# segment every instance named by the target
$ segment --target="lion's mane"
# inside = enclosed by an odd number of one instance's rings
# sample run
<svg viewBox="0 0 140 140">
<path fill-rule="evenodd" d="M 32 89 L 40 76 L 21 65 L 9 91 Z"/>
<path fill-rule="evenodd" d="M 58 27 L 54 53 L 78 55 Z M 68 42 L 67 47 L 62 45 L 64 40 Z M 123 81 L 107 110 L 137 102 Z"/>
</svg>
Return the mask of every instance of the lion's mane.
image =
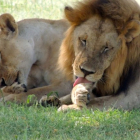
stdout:
<svg viewBox="0 0 140 140">
<path fill-rule="evenodd" d="M 139 20 L 140 14 L 140 9 L 137 3 L 133 0 L 88 0 L 84 2 L 78 2 L 75 6 L 74 8 L 68 7 L 65 8 L 65 15 L 68 20 L 71 24 L 71 26 L 67 32 L 64 40 L 61 47 L 59 59 L 58 63 L 60 68 L 68 78 L 72 80 L 73 79 L 72 66 L 75 56 L 73 46 L 73 32 L 76 26 L 77 26 L 83 23 L 91 17 L 97 15 L 95 16 L 100 16 L 103 18 L 107 18 L 111 19 L 118 33 L 120 38 L 123 37 L 121 35 L 125 33 L 127 36 L 127 32 L 126 28 L 130 28 L 125 25 L 130 22 L 132 19 L 135 20 Z M 99 83 L 98 86 L 98 96 L 100 96 L 110 94 L 115 94 L 122 91 L 126 91 L 129 87 L 132 84 L 136 81 L 139 76 L 138 71 L 140 67 L 140 35 L 138 35 L 138 36 L 132 39 L 132 41 L 127 42 L 126 43 L 125 38 L 122 38 L 122 45 L 120 50 L 117 56 L 111 64 L 106 70 L 105 72 L 108 76 L 109 78 L 105 77 L 105 83 L 103 84 Z M 70 13 L 72 13 L 73 12 L 72 16 Z"/>
</svg>

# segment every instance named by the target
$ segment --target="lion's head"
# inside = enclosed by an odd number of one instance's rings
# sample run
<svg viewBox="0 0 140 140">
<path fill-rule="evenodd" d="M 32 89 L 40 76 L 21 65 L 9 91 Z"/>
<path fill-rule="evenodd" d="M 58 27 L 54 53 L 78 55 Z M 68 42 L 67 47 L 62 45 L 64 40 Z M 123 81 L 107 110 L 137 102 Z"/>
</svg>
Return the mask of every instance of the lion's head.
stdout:
<svg viewBox="0 0 140 140">
<path fill-rule="evenodd" d="M 97 95 L 106 95 L 115 93 L 119 90 L 125 90 L 128 85 L 131 81 L 126 77 L 132 78 L 131 75 L 134 79 L 134 72 L 136 72 L 138 61 L 140 54 L 140 48 L 139 42 L 140 36 L 140 23 L 139 19 L 140 13 L 140 8 L 137 3 L 133 0 L 88 0 L 85 2 L 78 2 L 74 8 L 68 7 L 65 8 L 65 15 L 67 19 L 71 24 L 71 26 L 67 32 L 66 37 L 63 42 L 61 47 L 59 61 L 59 65 L 66 75 L 72 80 L 74 76 L 80 78 L 79 82 L 85 81 L 89 81 L 97 84 Z M 78 84 L 78 82 L 75 83 Z"/>
</svg>

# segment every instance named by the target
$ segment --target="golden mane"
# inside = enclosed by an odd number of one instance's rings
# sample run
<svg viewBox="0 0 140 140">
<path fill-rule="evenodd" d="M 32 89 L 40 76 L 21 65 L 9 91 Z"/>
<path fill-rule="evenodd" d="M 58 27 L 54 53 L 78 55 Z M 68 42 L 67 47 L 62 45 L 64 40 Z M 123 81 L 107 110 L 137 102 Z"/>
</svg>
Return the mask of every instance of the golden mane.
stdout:
<svg viewBox="0 0 140 140">
<path fill-rule="evenodd" d="M 102 17 L 108 18 L 112 19 L 112 20 L 117 27 L 117 29 L 120 25 L 120 28 L 123 28 L 123 26 L 128 20 L 132 19 L 134 15 L 139 13 L 140 11 L 139 5 L 134 1 L 136 0 L 88 0 L 81 2 L 77 2 L 77 4 L 75 4 L 74 8 L 68 7 L 65 8 L 65 15 L 66 17 L 72 25 L 78 25 L 87 20 L 91 17 L 95 15 L 99 15 Z"/>
<path fill-rule="evenodd" d="M 63 41 L 61 45 L 59 58 L 58 61 L 58 69 L 60 69 L 67 78 L 67 79 L 72 81 L 73 80 L 72 65 L 75 57 L 74 54 L 74 50 L 72 46 L 73 46 L 72 33 L 74 29 L 74 26 L 71 26 L 66 33 L 66 37 Z"/>
<path fill-rule="evenodd" d="M 99 16 L 103 18 L 107 18 L 111 19 L 118 33 L 120 38 L 122 38 L 122 46 L 116 57 L 109 67 L 105 72 L 106 74 L 109 78 L 106 78 L 106 84 L 98 83 L 98 89 L 97 87 L 98 92 L 102 95 L 106 95 L 112 93 L 116 94 L 117 92 L 122 90 L 126 90 L 131 82 L 132 84 L 132 79 L 137 79 L 135 78 L 139 76 L 136 76 L 137 72 L 140 62 L 139 58 L 140 56 L 140 35 L 127 42 L 126 38 L 122 37 L 123 33 L 127 35 L 127 31 L 129 30 L 129 26 L 131 26 L 130 21 L 135 20 L 139 20 L 140 12 L 140 8 L 138 4 L 133 0 L 88 0 L 81 2 L 77 2 L 77 3 L 74 8 L 68 7 L 65 8 L 65 15 L 67 19 L 71 24 L 71 26 L 67 32 L 66 36 L 62 44 L 58 63 L 60 68 L 68 78 L 72 80 L 73 76 L 72 69 L 72 65 L 75 58 L 75 56 L 73 46 L 73 32 L 75 27 L 81 24 L 93 16 Z"/>
</svg>

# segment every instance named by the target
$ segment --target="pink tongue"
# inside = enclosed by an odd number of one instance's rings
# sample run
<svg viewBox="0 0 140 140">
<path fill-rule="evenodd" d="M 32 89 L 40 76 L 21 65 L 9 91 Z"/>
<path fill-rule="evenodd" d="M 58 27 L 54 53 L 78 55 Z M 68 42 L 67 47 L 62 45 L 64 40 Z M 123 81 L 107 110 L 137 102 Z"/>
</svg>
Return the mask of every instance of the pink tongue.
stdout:
<svg viewBox="0 0 140 140">
<path fill-rule="evenodd" d="M 73 85 L 73 87 L 77 85 L 77 84 L 84 83 L 92 83 L 84 78 L 80 77 L 78 77 L 75 81 Z"/>
</svg>

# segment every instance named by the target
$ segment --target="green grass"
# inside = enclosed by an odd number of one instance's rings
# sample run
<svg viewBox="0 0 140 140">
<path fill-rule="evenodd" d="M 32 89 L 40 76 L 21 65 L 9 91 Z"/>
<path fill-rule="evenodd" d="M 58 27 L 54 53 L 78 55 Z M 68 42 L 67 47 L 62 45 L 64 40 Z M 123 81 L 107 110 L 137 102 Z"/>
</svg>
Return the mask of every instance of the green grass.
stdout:
<svg viewBox="0 0 140 140">
<path fill-rule="evenodd" d="M 0 107 L 0 140 L 16 140 L 14 139 L 21 140 L 43 140 L 47 139 L 56 140 L 93 140 L 131 140 L 140 139 L 140 110 L 134 110 L 130 112 L 126 111 L 111 110 L 102 112 L 97 110 L 93 112 L 92 110 L 74 111 L 68 111 L 67 113 L 57 112 L 57 108 L 53 107 L 48 107 L 48 108 L 33 106 L 29 107 L 25 106 L 19 106 L 15 104 L 11 104 L 10 106 Z"/>
<path fill-rule="evenodd" d="M 140 110 L 134 110 L 130 112 L 124 111 L 115 110 L 103 111 L 102 112 L 97 110 L 93 112 L 92 110 L 74 111 L 69 111 L 66 113 L 58 113 L 57 108 L 53 107 L 48 107 L 48 108 L 33 106 L 29 107 L 25 106 L 19 106 L 15 104 L 11 104 L 10 106 L 0 106 L 0 140 L 49 140 L 47 139 L 54 140 L 140 140 Z M 0 14 L 5 13 L 10 13 L 14 16 L 16 20 L 20 20 L 26 18 L 42 18 L 59 19 L 63 17 L 63 9 L 66 4 L 73 2 L 78 0 L 16 0 L 0 0 Z"/>
</svg>

